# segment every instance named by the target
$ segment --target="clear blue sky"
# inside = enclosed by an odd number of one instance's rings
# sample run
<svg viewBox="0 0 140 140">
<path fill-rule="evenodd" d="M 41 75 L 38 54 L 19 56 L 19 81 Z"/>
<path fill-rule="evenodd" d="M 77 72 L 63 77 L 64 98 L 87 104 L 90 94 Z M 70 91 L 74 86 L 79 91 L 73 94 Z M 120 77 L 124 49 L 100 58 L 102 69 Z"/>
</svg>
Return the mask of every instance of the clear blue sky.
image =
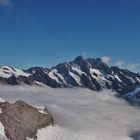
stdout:
<svg viewBox="0 0 140 140">
<path fill-rule="evenodd" d="M 60 62 L 72 60 L 76 56 L 81 54 L 87 57 L 94 57 L 107 56 L 112 58 L 111 64 L 118 63 L 126 66 L 130 66 L 135 67 L 136 71 L 140 71 L 140 65 L 139 67 L 140 59 L 140 0 L 0 0 L 0 64 L 6 64 L 21 68 L 25 68 L 37 65 L 49 67 Z"/>
</svg>

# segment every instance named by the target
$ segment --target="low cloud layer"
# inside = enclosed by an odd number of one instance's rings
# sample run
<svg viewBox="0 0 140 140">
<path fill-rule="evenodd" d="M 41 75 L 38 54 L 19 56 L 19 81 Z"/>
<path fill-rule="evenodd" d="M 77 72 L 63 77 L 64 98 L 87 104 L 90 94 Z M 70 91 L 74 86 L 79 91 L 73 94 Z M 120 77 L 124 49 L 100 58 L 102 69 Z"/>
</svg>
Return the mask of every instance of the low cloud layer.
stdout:
<svg viewBox="0 0 140 140">
<path fill-rule="evenodd" d="M 110 91 L 106 90 L 101 92 L 97 92 L 86 89 L 81 88 L 59 89 L 53 89 L 49 87 L 45 87 L 11 86 L 0 86 L 0 97 L 11 102 L 15 102 L 17 100 L 23 100 L 32 105 L 36 107 L 42 108 L 42 107 L 46 106 L 48 110 L 53 116 L 59 127 L 60 128 L 53 127 L 53 129 L 45 129 L 43 134 L 39 133 L 39 140 L 44 140 L 47 138 L 50 140 L 63 140 L 67 139 L 78 140 L 133 140 L 129 136 L 136 132 L 140 129 L 140 112 L 138 109 L 131 106 L 126 101 L 116 97 L 114 93 Z"/>
</svg>

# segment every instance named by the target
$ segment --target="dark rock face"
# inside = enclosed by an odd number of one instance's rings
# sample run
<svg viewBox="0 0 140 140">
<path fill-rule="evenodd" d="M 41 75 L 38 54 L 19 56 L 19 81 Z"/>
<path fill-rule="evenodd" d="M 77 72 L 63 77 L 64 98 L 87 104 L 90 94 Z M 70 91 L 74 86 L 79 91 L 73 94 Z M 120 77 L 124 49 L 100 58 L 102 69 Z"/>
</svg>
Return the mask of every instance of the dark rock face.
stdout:
<svg viewBox="0 0 140 140">
<path fill-rule="evenodd" d="M 35 72 L 45 70 L 43 69 L 45 68 L 39 67 L 32 67 L 26 70 L 23 71 L 29 73 L 31 74 L 34 74 Z M 44 69 L 47 71 L 49 71 L 49 69 L 48 68 Z"/>
<path fill-rule="evenodd" d="M 96 90 L 96 87 L 92 82 L 89 77 L 88 77 L 84 74 L 82 74 L 81 77 L 82 82 L 84 85 L 86 87 L 92 90 Z"/>
<path fill-rule="evenodd" d="M 11 85 L 18 85 L 22 84 L 31 85 L 35 84 L 34 80 L 31 78 L 27 77 L 20 75 L 22 76 L 15 77 L 13 74 L 11 77 L 7 79 L 7 83 Z"/>
<path fill-rule="evenodd" d="M 27 85 L 34 85 L 35 83 L 33 79 L 29 77 L 21 76 L 20 75 L 17 79 L 18 83 L 19 84 L 23 83 Z"/>
<path fill-rule="evenodd" d="M 38 70 L 40 71 L 37 71 L 31 76 L 30 77 L 35 80 L 39 82 L 43 82 L 42 83 L 54 88 L 61 87 L 62 87 L 62 85 L 50 77 L 49 77 L 48 73 L 43 70 Z"/>
<path fill-rule="evenodd" d="M 7 78 L 0 77 L 0 83 L 3 84 L 8 84 L 7 79 Z"/>
<path fill-rule="evenodd" d="M 65 87 L 74 86 L 79 86 L 75 79 L 73 78 L 75 77 L 71 77 L 73 76 L 69 74 L 72 73 L 73 73 L 71 66 L 69 63 L 61 63 L 63 64 L 59 64 L 51 69 L 51 71 L 56 70 L 57 70 L 57 72 L 56 76 L 59 72 L 60 76 L 61 74 L 63 78 L 66 82 L 66 84 L 64 83 L 63 82 L 61 78 L 59 79 L 61 79 L 60 83 Z"/>
<path fill-rule="evenodd" d="M 81 56 L 79 56 L 72 62 L 71 63 L 71 64 L 75 64 L 79 66 L 81 70 L 85 72 L 85 73 L 89 73 L 89 68 L 91 67 L 90 63 L 86 60 L 83 60 L 85 59 Z"/>
<path fill-rule="evenodd" d="M 2 111 L 2 112 L 0 115 L 0 120 L 2 123 L 5 129 L 5 133 L 8 139 L 9 138 L 11 140 L 26 140 L 27 137 L 35 139 L 37 138 L 36 134 L 37 134 L 38 129 L 40 129 L 44 127 L 46 127 L 50 125 L 54 125 L 54 121 L 52 117 L 49 113 L 45 114 L 40 113 L 37 109 L 33 107 L 22 101 L 18 101 L 14 103 L 7 103 L 9 102 L 1 103 L 0 102 L 0 107 Z"/>
<path fill-rule="evenodd" d="M 7 83 L 11 85 L 18 85 L 18 83 L 17 79 L 13 74 L 9 79 L 8 77 Z"/>
<path fill-rule="evenodd" d="M 17 77 L 18 76 L 12 75 L 10 78 L 0 77 L 0 83 L 14 85 L 18 85 L 23 84 L 32 85 L 36 84 L 36 81 L 44 84 L 54 88 L 73 87 L 84 87 L 88 88 L 92 90 L 97 90 L 97 91 L 101 90 L 105 88 L 114 90 L 120 93 L 120 94 L 124 94 L 129 91 L 132 87 L 140 86 L 140 74 L 138 73 L 134 73 L 127 70 L 121 69 L 117 67 L 112 67 L 108 66 L 105 62 L 103 62 L 102 58 L 98 58 L 94 59 L 94 58 L 85 59 L 81 56 L 79 56 L 74 60 L 70 62 L 61 63 L 49 69 L 47 68 L 37 67 L 33 67 L 27 70 L 24 70 L 24 72 L 30 74 L 30 76 L 21 75 Z M 10 69 L 15 72 L 14 68 L 8 67 L 3 67 L 2 69 L 5 74 L 6 70 Z"/>
<path fill-rule="evenodd" d="M 133 133 L 130 135 L 130 139 L 131 138 L 134 140 L 139 140 L 140 138 L 140 131 L 138 131 Z"/>
</svg>

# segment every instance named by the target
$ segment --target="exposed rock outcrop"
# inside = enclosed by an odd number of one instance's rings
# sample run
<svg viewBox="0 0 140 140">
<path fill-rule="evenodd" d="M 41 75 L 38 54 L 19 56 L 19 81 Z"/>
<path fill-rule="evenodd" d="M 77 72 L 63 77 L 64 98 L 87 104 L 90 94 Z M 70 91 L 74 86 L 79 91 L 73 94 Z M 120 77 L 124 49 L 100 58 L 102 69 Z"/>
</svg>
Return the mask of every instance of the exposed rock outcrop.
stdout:
<svg viewBox="0 0 140 140">
<path fill-rule="evenodd" d="M 1 112 L 0 116 L 0 120 L 3 125 L 5 129 L 5 134 L 9 140 L 26 140 L 27 136 L 29 138 L 37 139 L 37 134 L 36 136 L 38 129 L 40 129 L 46 127 L 50 125 L 54 125 L 54 121 L 52 117 L 48 112 L 45 114 L 39 112 L 38 109 L 35 108 L 20 100 L 14 103 L 10 103 L 6 101 L 7 102 L 0 103 Z"/>
</svg>

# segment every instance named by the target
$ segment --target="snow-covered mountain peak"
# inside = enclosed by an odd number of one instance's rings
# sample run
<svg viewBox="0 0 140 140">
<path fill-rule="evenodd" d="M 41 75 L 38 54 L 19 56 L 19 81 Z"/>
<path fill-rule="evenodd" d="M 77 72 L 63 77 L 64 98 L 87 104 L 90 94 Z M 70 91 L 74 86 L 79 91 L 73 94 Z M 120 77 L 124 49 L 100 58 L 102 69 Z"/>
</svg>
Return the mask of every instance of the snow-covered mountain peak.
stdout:
<svg viewBox="0 0 140 140">
<path fill-rule="evenodd" d="M 74 61 L 77 62 L 81 62 L 85 60 L 83 56 L 81 54 L 80 56 L 76 57 Z"/>
<path fill-rule="evenodd" d="M 103 60 L 102 62 L 102 58 L 83 58 L 83 56 L 77 56 L 73 61 L 61 63 L 51 68 L 36 67 L 32 67 L 26 70 L 21 70 L 8 66 L 1 66 L 0 69 L 0 82 L 3 83 L 15 85 L 18 84 L 23 83 L 31 85 L 35 83 L 39 82 L 52 87 L 54 88 L 67 87 L 85 87 L 93 90 L 97 90 L 110 89 L 123 93 L 127 91 L 132 87 L 139 86 L 140 84 L 140 75 L 127 70 L 121 69 L 115 66 L 111 67 L 107 65 Z"/>
</svg>

